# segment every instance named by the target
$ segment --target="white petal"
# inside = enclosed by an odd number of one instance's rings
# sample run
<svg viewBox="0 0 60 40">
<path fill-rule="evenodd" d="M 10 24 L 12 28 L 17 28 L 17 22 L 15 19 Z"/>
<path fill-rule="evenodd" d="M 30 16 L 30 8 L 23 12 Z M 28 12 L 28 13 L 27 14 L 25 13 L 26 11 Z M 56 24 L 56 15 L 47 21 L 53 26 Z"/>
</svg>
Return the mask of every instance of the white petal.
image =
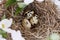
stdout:
<svg viewBox="0 0 60 40">
<path fill-rule="evenodd" d="M 0 29 L 2 29 L 2 25 L 0 23 Z"/>
<path fill-rule="evenodd" d="M 21 33 L 18 29 L 17 34 L 21 35 Z"/>
<path fill-rule="evenodd" d="M 29 4 L 33 2 L 35 0 L 24 0 L 24 3 L 28 5 Z"/>
<path fill-rule="evenodd" d="M 17 34 L 18 38 L 18 39 L 23 40 L 25 40 L 22 36 L 20 31 L 18 30 L 17 32 L 18 36 Z M 20 36 L 19 37 L 19 35 L 20 35 Z"/>
<path fill-rule="evenodd" d="M 25 40 L 21 35 L 20 31 L 13 31 L 11 34 L 12 39 L 15 40 Z"/>
<path fill-rule="evenodd" d="M 37 0 L 35 1 L 41 2 L 45 1 L 43 0 Z"/>
<path fill-rule="evenodd" d="M 3 29 L 4 31 L 8 33 L 13 33 L 11 32 L 16 31 L 9 28 L 5 28 L 7 29 Z"/>
<path fill-rule="evenodd" d="M 0 39 L 2 36 L 3 35 L 0 35 Z"/>
<path fill-rule="evenodd" d="M 2 1 L 4 0 L 0 0 L 0 4 L 2 4 Z"/>
<path fill-rule="evenodd" d="M 0 40 L 7 40 L 1 36 L 3 35 L 0 35 Z"/>
<path fill-rule="evenodd" d="M 9 19 L 11 23 L 12 25 L 13 19 L 12 18 Z"/>
<path fill-rule="evenodd" d="M 9 19 L 5 19 L 0 22 L 2 26 L 3 23 L 5 25 L 5 29 L 6 28 L 10 27 L 12 23 L 12 19 L 8 20 Z"/>
<path fill-rule="evenodd" d="M 58 0 L 52 0 L 58 7 L 60 5 L 60 1 Z"/>
</svg>

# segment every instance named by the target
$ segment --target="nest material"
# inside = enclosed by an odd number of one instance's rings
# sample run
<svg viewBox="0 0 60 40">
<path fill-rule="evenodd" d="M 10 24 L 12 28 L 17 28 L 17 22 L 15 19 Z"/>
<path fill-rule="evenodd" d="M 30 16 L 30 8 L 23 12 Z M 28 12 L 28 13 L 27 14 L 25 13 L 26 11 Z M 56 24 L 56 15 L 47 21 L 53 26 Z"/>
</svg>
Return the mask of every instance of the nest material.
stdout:
<svg viewBox="0 0 60 40">
<path fill-rule="evenodd" d="M 25 7 L 24 10 L 20 13 L 21 14 L 15 17 L 13 17 L 15 16 L 11 14 L 14 14 L 15 9 L 16 11 L 16 6 L 12 6 L 11 9 L 9 6 L 8 10 L 5 11 L 6 18 L 8 18 L 12 17 L 14 20 L 15 25 L 14 23 L 11 28 L 15 30 L 20 30 L 22 32 L 22 36 L 27 40 L 47 40 L 47 36 L 48 38 L 49 36 L 52 32 L 56 32 L 60 34 L 60 23 L 56 20 L 58 19 L 57 16 L 57 12 L 55 4 L 50 1 L 44 1 L 40 3 L 41 2 L 34 1 L 34 2 Z M 26 11 L 34 11 L 34 14 L 38 15 L 38 17 L 39 21 L 37 25 L 33 26 L 31 26 L 33 27 L 29 30 L 24 29 L 24 28 L 21 23 L 21 21 L 25 18 L 24 13 L 28 12 Z M 12 40 L 11 37 L 11 35 L 10 37 L 8 33 L 8 37 L 7 40 Z M 13 10 L 12 12 L 10 11 Z"/>
<path fill-rule="evenodd" d="M 34 14 L 37 14 L 38 16 L 39 21 L 37 25 L 36 25 L 31 29 L 30 30 L 30 31 L 24 29 L 23 33 L 23 37 L 24 36 L 26 40 L 48 40 L 44 38 L 46 38 L 52 33 L 50 32 L 58 32 L 59 34 L 60 29 L 60 25 L 57 21 L 57 12 L 55 4 L 50 1 L 44 1 L 40 3 L 41 2 L 34 1 L 34 2 L 30 4 L 26 7 L 25 8 L 23 11 L 22 16 L 22 21 L 24 17 L 24 13 L 26 13 L 28 11 L 34 11 Z M 54 31 L 54 30 L 55 30 L 56 31 Z"/>
</svg>

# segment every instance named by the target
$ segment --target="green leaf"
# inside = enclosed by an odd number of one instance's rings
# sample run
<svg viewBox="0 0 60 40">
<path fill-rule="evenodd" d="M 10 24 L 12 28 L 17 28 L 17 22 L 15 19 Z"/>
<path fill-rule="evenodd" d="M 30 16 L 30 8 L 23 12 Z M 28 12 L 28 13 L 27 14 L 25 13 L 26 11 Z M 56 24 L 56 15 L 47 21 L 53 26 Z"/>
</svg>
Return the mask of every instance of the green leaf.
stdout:
<svg viewBox="0 0 60 40">
<path fill-rule="evenodd" d="M 48 40 L 51 40 L 49 36 Z"/>
<path fill-rule="evenodd" d="M 21 3 L 17 3 L 18 5 L 17 9 L 16 10 L 15 15 L 18 15 L 20 11 L 21 12 L 26 6 L 26 4 L 19 2 Z"/>
<path fill-rule="evenodd" d="M 24 9 L 22 8 L 17 7 L 15 14 L 15 16 L 19 14 L 19 12 L 20 12 Z"/>
<path fill-rule="evenodd" d="M 2 19 L 1 17 L 2 20 L 6 18 L 6 15 L 3 15 Z"/>
<path fill-rule="evenodd" d="M 7 38 L 7 33 L 4 31 L 0 29 L 0 36 L 1 34 L 3 38 Z"/>
<path fill-rule="evenodd" d="M 7 38 L 7 33 L 2 33 L 2 37 L 4 38 Z"/>
<path fill-rule="evenodd" d="M 5 5 L 7 7 L 8 7 L 14 4 L 15 2 L 16 4 L 16 0 L 8 0 Z"/>
<path fill-rule="evenodd" d="M 6 32 L 0 29 L 0 34 L 5 33 L 6 33 Z"/>
<path fill-rule="evenodd" d="M 23 8 L 27 6 L 26 4 L 22 2 L 19 2 L 17 3 L 20 8 Z"/>
</svg>

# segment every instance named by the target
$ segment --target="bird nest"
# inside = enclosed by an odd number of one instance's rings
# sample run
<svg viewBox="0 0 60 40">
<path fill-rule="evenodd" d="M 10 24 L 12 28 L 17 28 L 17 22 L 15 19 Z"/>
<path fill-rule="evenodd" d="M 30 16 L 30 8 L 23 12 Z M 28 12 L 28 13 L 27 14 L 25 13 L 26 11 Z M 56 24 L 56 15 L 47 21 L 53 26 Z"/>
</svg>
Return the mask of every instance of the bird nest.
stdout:
<svg viewBox="0 0 60 40">
<path fill-rule="evenodd" d="M 56 10 L 56 7 L 55 4 L 50 1 L 37 2 L 37 1 L 34 1 L 33 3 L 31 3 L 24 8 L 24 10 L 18 16 L 14 16 L 12 15 L 12 12 L 14 13 L 15 12 L 16 6 L 13 5 L 13 6 L 10 7 L 7 10 L 5 10 L 5 15 L 6 15 L 6 18 L 9 18 L 12 17 L 14 21 L 14 23 L 11 28 L 15 30 L 20 30 L 22 34 L 22 35 L 26 40 L 47 40 L 48 37 L 49 37 L 49 35 L 52 33 L 55 32 L 55 33 L 58 33 L 60 35 L 60 22 L 58 21 L 58 17 L 57 17 L 57 10 Z M 38 19 L 38 23 L 37 24 L 31 25 L 31 27 L 28 29 L 24 27 L 22 23 L 22 20 L 26 18 L 26 15 L 25 14 L 27 11 L 28 13 L 32 11 L 34 12 L 33 16 L 37 15 L 38 16 L 37 19 Z M 11 40 L 10 36 L 8 36 L 8 38 L 6 39 Z M 11 12 L 11 10 L 14 10 Z M 30 21 L 30 19 L 28 19 Z M 9 35 L 9 34 L 8 34 Z"/>
<path fill-rule="evenodd" d="M 22 33 L 23 33 L 23 35 L 26 39 L 27 40 L 47 40 L 47 38 L 50 34 L 54 32 L 59 33 L 60 33 L 60 23 L 58 23 L 57 18 L 58 20 L 57 16 L 57 12 L 55 4 L 50 1 L 44 1 L 40 3 L 41 2 L 33 1 L 35 2 L 31 3 L 26 7 L 24 9 L 21 15 L 22 15 L 22 21 L 24 19 L 26 15 L 24 14 L 29 11 L 31 11 L 29 12 L 34 11 L 34 15 L 38 15 L 38 20 L 39 20 L 37 24 L 31 26 L 30 30 L 28 30 L 24 29 Z M 22 27 L 24 28 L 23 25 Z"/>
</svg>

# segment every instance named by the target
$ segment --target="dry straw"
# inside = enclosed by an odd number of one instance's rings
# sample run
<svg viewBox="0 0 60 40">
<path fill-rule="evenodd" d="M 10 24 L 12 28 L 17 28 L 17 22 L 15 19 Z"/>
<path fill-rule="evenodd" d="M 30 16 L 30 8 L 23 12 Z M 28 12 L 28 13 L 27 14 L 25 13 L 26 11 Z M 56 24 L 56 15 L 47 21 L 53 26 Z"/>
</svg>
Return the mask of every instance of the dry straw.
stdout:
<svg viewBox="0 0 60 40">
<path fill-rule="evenodd" d="M 24 36 L 26 40 L 47 40 L 47 39 L 52 32 L 54 32 L 59 33 L 60 29 L 60 25 L 57 20 L 58 19 L 57 16 L 57 12 L 55 4 L 50 1 L 46 1 L 46 0 L 42 2 L 41 3 L 36 1 L 34 1 L 34 2 L 30 4 L 26 7 L 25 8 L 23 11 L 22 15 L 23 19 L 24 17 L 25 16 L 23 14 L 28 11 L 34 11 L 35 14 L 39 16 L 38 17 L 39 21 L 37 25 L 33 26 L 32 27 L 30 30 L 25 30 L 24 28 L 23 35 Z"/>
<path fill-rule="evenodd" d="M 5 11 L 6 14 L 5 14 L 7 18 L 8 18 L 12 17 L 14 20 L 14 24 L 12 25 L 12 29 L 19 30 L 22 32 L 22 36 L 27 40 L 47 40 L 47 39 L 52 32 L 60 33 L 60 22 L 58 21 L 57 14 L 59 12 L 57 12 L 55 4 L 50 1 L 48 1 L 44 0 L 46 1 L 40 2 L 42 3 L 35 1 L 24 8 L 24 10 L 20 13 L 21 14 L 15 17 L 14 15 L 13 15 L 16 9 L 16 5 L 15 7 L 14 5 L 8 8 L 9 9 Z M 25 29 L 22 25 L 22 21 L 25 17 L 24 13 L 28 12 L 26 11 L 34 11 L 34 14 L 38 15 L 38 20 L 39 18 L 38 24 L 37 24 L 33 26 L 32 26 L 30 30 Z M 10 36 L 8 39 L 10 40 Z M 11 10 L 12 10 L 12 11 L 11 12 Z M 7 12 L 8 13 L 6 13 L 6 12 Z"/>
</svg>

